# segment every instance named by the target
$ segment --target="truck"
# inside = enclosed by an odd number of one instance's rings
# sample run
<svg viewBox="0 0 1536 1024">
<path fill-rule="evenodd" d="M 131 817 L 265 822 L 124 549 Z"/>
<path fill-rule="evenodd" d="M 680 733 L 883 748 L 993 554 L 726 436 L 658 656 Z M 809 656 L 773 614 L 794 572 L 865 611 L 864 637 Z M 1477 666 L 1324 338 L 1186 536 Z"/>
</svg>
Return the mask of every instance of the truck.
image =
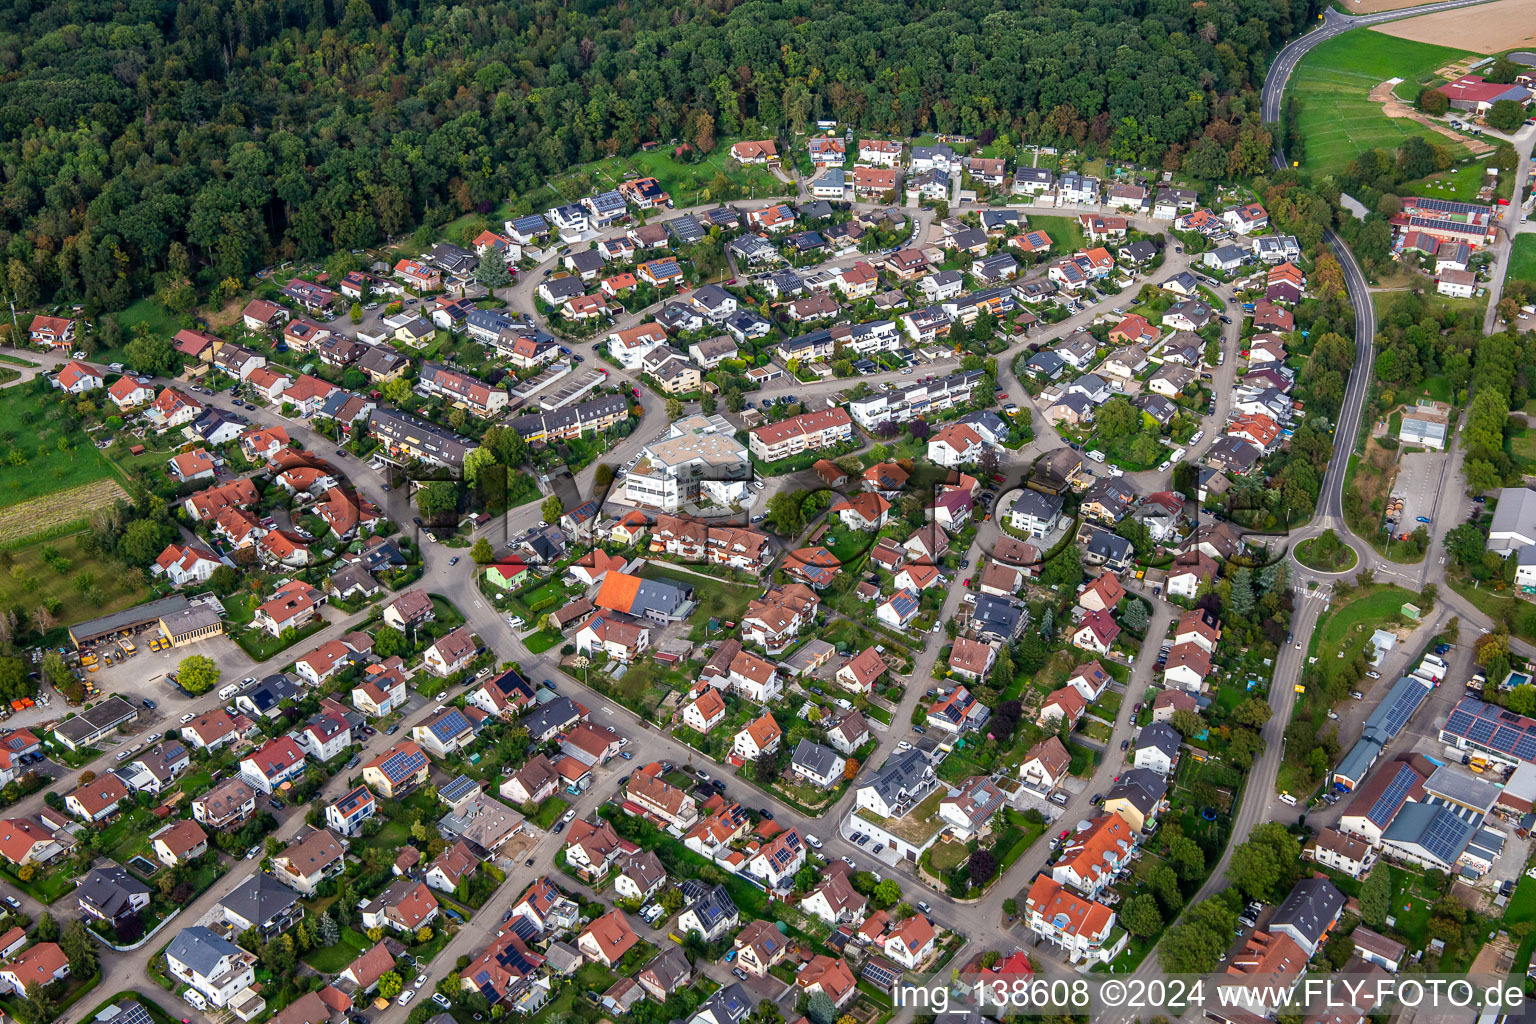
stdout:
<svg viewBox="0 0 1536 1024">
<path fill-rule="evenodd" d="M 1484 757 L 1479 755 L 1469 758 L 1468 766 L 1473 772 L 1481 774 L 1487 770 L 1489 766 L 1489 761 Z"/>
<path fill-rule="evenodd" d="M 125 637 L 120 641 L 120 645 L 126 653 L 131 654 L 129 655 L 136 653 L 136 647 L 132 640 L 126 637 Z"/>
</svg>

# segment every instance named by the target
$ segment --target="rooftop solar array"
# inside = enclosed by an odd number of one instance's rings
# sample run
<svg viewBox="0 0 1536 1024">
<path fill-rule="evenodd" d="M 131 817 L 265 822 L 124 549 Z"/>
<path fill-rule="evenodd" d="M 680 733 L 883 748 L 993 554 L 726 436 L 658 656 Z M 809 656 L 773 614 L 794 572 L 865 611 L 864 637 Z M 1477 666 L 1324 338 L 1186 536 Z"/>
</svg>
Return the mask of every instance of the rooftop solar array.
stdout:
<svg viewBox="0 0 1536 1024">
<path fill-rule="evenodd" d="M 1444 862 L 1453 864 L 1460 856 L 1474 832 L 1474 827 L 1445 808 L 1440 807 L 1421 840 L 1426 850 Z"/>
<path fill-rule="evenodd" d="M 860 972 L 862 976 L 883 989 L 888 989 L 900 980 L 900 975 L 883 964 L 871 959 L 864 964 Z"/>
<path fill-rule="evenodd" d="M 1431 688 L 1411 677 L 1405 677 L 1396 683 L 1386 699 L 1368 718 L 1365 727 L 1368 732 L 1374 728 L 1386 735 L 1376 737 L 1384 743 L 1395 737 L 1430 694 Z"/>
<path fill-rule="evenodd" d="M 1472 697 L 1464 697 L 1449 716 L 1441 732 L 1442 740 L 1448 737 L 1463 738 L 1480 747 L 1527 762 L 1536 763 L 1536 721 L 1510 712 Z"/>
<path fill-rule="evenodd" d="M 413 774 L 427 763 L 426 757 L 422 754 L 411 751 L 398 751 L 386 759 L 380 766 L 380 770 L 388 778 L 392 780 L 404 778 Z"/>
<path fill-rule="evenodd" d="M 1417 773 L 1407 763 L 1400 763 L 1396 774 L 1391 782 L 1370 809 L 1366 817 L 1378 825 L 1384 825 L 1389 822 L 1406 799 L 1411 788 L 1418 779 Z"/>
<path fill-rule="evenodd" d="M 1413 208 L 1433 211 L 1446 214 L 1468 215 L 1479 214 L 1487 215 L 1490 207 L 1450 200 L 1430 197 L 1415 197 L 1412 201 Z"/>
<path fill-rule="evenodd" d="M 451 739 L 472 728 L 467 717 L 459 709 L 452 709 L 435 721 L 431 727 L 431 731 L 441 740 Z"/>
</svg>

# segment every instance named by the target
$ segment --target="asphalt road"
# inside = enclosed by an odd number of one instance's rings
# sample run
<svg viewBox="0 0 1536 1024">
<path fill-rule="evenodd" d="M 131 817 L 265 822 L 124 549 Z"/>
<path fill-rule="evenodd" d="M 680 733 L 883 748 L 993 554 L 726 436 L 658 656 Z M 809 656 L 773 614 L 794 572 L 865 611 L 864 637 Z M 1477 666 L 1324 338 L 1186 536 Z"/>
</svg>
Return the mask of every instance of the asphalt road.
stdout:
<svg viewBox="0 0 1536 1024">
<path fill-rule="evenodd" d="M 1264 731 L 1267 749 L 1255 765 L 1235 816 L 1233 841 L 1240 841 L 1253 826 L 1280 813 L 1272 795 L 1282 753 L 1280 739 L 1290 714 L 1304 650 L 1321 606 L 1317 599 L 1301 599 L 1292 628 L 1302 648 L 1288 647 L 1280 653 L 1269 695 L 1274 714 Z M 1343 265 L 1357 319 L 1357 362 L 1352 375 L 1318 514 L 1308 532 L 1332 526 L 1346 536 L 1342 515 L 1343 468 L 1359 419 L 1371 362 L 1372 307 L 1362 274 L 1340 240 L 1329 238 Z M 939 893 L 924 893 L 937 923 L 963 932 L 969 940 L 957 963 L 974 950 L 1022 945 L 1026 937 L 1002 918 L 1001 902 L 1027 884 L 1048 853 L 1043 843 L 1029 851 L 979 905 L 960 906 Z M 449 570 L 447 549 L 427 544 L 425 586 L 449 596 L 499 655 L 518 660 L 531 678 L 560 678 L 553 658 L 532 654 L 477 592 L 470 572 Z M 456 956 L 483 948 L 501 915 L 536 873 L 550 869 L 559 840 L 541 836 L 531 852 L 535 865 L 518 870 L 430 967 L 427 990 L 451 970 Z M 593 719 L 613 724 L 631 738 L 637 763 L 659 759 L 698 765 L 702 757 L 576 681 L 562 678 L 561 689 L 593 708 Z M 1154 599 L 1154 622 L 1136 666 L 1105 760 L 1083 792 L 1061 814 L 1069 821 L 1088 813 L 1087 794 L 1106 789 L 1109 776 L 1118 772 L 1118 743 L 1132 734 L 1129 710 L 1151 677 L 1152 654 L 1174 613 L 1167 605 Z M 1316 43 L 1357 26 L 1487 1 L 1458 1 L 1355 19 L 1328 11 L 1323 27 L 1283 48 L 1266 80 L 1263 108 L 1267 120 L 1277 119 L 1284 83 L 1300 58 Z M 870 857 L 843 839 L 835 825 L 851 802 L 846 796 L 833 811 L 811 820 L 743 781 L 730 782 L 731 794 L 750 806 L 769 806 L 779 821 L 819 834 L 828 856 L 850 856 L 865 867 Z M 108 991 L 139 990 L 163 1000 L 164 993 L 147 980 L 145 967 L 157 940 L 138 952 L 105 957 Z M 1007 369 L 1018 346 L 998 358 L 1009 397 L 1035 416 L 1037 440 L 1008 459 L 1008 473 L 1060 441 Z M 401 493 L 383 494 L 379 475 L 352 460 L 343 467 L 357 485 L 399 522 L 411 521 Z M 662 424 L 661 400 L 644 389 L 644 422 L 632 437 L 617 445 L 605 461 L 620 465 L 655 433 L 652 424 Z M 908 722 L 940 644 L 924 650 L 895 723 Z M 178 927 L 195 920 L 246 873 L 237 864 L 227 877 L 183 911 Z M 520 508 L 486 530 L 496 536 L 512 536 L 538 520 L 537 503 Z M 282 422 L 292 435 L 324 454 L 330 449 L 299 425 L 264 409 L 248 416 L 257 423 Z M 160 697 L 166 721 L 187 711 L 205 711 L 221 702 L 210 696 L 194 700 Z M 1132 294 L 1099 301 L 1048 333 L 1059 337 Z M 537 271 L 524 275 L 507 296 L 514 307 L 532 312 L 531 291 L 541 278 Z M 847 386 L 848 381 L 813 385 L 790 382 L 768 392 L 818 395 Z M 1442 600 L 1471 626 L 1488 623 L 1452 594 L 1442 593 Z M 611 793 L 612 782 L 606 779 L 577 803 L 586 812 Z M 882 734 L 876 764 L 891 752 L 906 730 L 898 727 Z M 1201 898 L 1225 887 L 1226 853 L 1201 893 Z M 894 869 L 910 898 L 922 891 L 919 882 L 903 869 Z M 377 1024 L 398 1024 L 407 1010 L 393 1005 L 377 1017 Z M 292 811 L 278 833 L 283 839 L 297 832 L 302 816 Z M 1145 491 L 1162 483 L 1167 474 L 1142 474 L 1136 483 Z M 33 812 L 42 804 L 41 793 L 18 805 L 17 814 Z M 593 465 L 577 476 L 582 493 L 591 493 Z M 1365 567 L 1378 564 L 1369 546 L 1355 541 Z M 1136 974 L 1150 977 L 1158 972 L 1156 957 L 1148 957 Z M 1229 349 L 1224 380 L 1235 372 L 1236 352 Z M 368 755 L 387 745 L 383 735 L 370 739 Z M 1159 277 L 1181 269 L 1171 254 Z M 232 655 L 227 677 L 246 674 Z M 342 780 L 333 780 L 324 795 L 339 795 Z M 944 612 L 951 615 L 960 595 L 950 594 Z M 79 1021 L 86 1012 L 77 1005 L 65 1018 Z M 1310 574 L 1299 571 L 1294 584 L 1301 590 Z M 29 913 L 41 909 L 23 896 Z M 1063 969 L 1048 958 L 1047 972 Z M 217 395 L 211 402 L 220 406 L 228 399 Z M 111 764 L 104 759 L 93 766 L 99 770 Z"/>
</svg>

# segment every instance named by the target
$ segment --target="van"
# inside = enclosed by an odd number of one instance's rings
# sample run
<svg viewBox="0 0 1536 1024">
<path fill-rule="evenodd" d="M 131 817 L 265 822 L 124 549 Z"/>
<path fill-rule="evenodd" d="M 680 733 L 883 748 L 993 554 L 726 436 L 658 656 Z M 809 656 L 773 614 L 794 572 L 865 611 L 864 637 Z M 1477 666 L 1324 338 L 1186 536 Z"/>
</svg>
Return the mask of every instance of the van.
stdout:
<svg viewBox="0 0 1536 1024">
<path fill-rule="evenodd" d="M 1296 798 L 1287 792 L 1279 794 L 1278 799 L 1290 806 L 1296 806 L 1297 802 Z"/>
<path fill-rule="evenodd" d="M 1086 458 L 1099 463 L 1103 463 L 1107 460 L 1105 454 L 1096 450 L 1090 450 L 1085 453 Z"/>
<path fill-rule="evenodd" d="M 822 841 L 816 836 L 808 833 L 804 835 L 805 842 L 814 849 L 818 850 L 822 848 Z"/>
<path fill-rule="evenodd" d="M 238 684 L 231 683 L 221 688 L 218 692 L 218 699 L 227 701 L 238 693 L 240 688 Z"/>
</svg>

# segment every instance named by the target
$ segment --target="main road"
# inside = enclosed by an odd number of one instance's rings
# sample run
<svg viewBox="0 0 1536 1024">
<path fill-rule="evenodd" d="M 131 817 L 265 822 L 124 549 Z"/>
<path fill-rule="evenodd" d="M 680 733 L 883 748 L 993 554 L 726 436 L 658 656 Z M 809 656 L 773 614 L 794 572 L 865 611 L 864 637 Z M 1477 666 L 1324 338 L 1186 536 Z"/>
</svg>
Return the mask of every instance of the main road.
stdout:
<svg viewBox="0 0 1536 1024">
<path fill-rule="evenodd" d="M 1293 592 L 1297 595 L 1292 618 L 1292 638 L 1278 651 L 1268 696 L 1272 713 L 1262 732 L 1266 747 L 1248 773 L 1227 848 L 1191 904 L 1210 897 L 1229 886 L 1226 876 L 1233 846 L 1243 841 L 1257 824 L 1280 819 L 1290 808 L 1278 799 L 1276 783 L 1283 756 L 1283 735 L 1288 727 L 1310 640 L 1330 591 L 1327 575 L 1312 573 L 1292 559 Z M 1373 364 L 1376 322 L 1373 301 L 1363 272 L 1344 241 L 1330 230 L 1324 238 L 1340 263 L 1355 321 L 1356 353 L 1334 435 L 1334 453 L 1325 473 L 1315 515 L 1307 525 L 1292 534 L 1292 543 L 1331 528 L 1344 537 L 1350 536 L 1342 509 L 1342 494 L 1348 465 L 1360 427 Z M 1487 0 L 1452 0 L 1448 2 L 1371 15 L 1352 16 L 1327 8 L 1320 26 L 1286 45 L 1276 56 L 1264 83 L 1261 106 L 1265 122 L 1280 121 L 1284 91 L 1290 76 L 1305 55 L 1322 42 L 1359 27 L 1491 2 Z M 1146 980 L 1164 974 L 1153 950 L 1131 976 Z M 1126 1024 L 1139 1014 L 1117 1009 L 1100 1016 L 1102 1024 Z M 1375 550 L 1356 537 L 1351 544 L 1361 553 L 1362 568 Z M 1272 161 L 1277 170 L 1289 165 L 1278 146 Z M 1461 612 L 1466 603 L 1458 599 L 1449 606 Z"/>
</svg>

